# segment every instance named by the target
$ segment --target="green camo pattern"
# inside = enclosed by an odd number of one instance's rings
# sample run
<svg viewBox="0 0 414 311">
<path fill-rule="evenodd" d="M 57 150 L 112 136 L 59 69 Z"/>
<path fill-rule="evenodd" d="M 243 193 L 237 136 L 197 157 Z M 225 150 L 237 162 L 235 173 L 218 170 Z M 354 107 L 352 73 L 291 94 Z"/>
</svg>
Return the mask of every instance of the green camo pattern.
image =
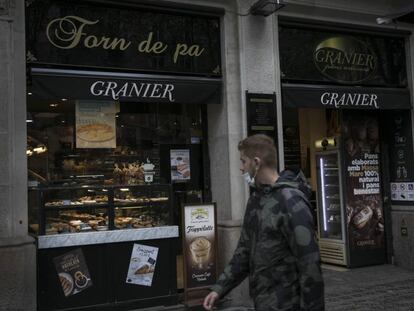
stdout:
<svg viewBox="0 0 414 311">
<path fill-rule="evenodd" d="M 253 189 L 247 205 L 241 235 L 237 247 L 231 260 L 220 276 L 217 283 L 211 289 L 216 292 L 222 297 L 249 276 L 250 294 L 254 300 L 256 311 L 287 310 L 295 311 L 300 310 L 324 310 L 324 288 L 320 265 L 320 257 L 319 250 L 315 237 L 314 226 L 308 199 L 310 189 L 302 172 L 283 171 L 275 184 L 258 189 Z"/>
</svg>

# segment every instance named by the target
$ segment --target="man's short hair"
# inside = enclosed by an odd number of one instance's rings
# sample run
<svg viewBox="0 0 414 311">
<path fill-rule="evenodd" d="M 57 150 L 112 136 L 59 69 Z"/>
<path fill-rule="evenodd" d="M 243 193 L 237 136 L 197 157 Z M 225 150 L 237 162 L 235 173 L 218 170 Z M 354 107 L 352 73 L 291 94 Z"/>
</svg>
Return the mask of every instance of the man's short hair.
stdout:
<svg viewBox="0 0 414 311">
<path fill-rule="evenodd" d="M 260 158 L 264 166 L 271 168 L 277 168 L 277 153 L 275 145 L 273 139 L 268 136 L 264 134 L 255 134 L 244 139 L 239 142 L 238 146 L 238 150 L 244 153 L 248 158 L 252 159 L 256 157 Z"/>
</svg>

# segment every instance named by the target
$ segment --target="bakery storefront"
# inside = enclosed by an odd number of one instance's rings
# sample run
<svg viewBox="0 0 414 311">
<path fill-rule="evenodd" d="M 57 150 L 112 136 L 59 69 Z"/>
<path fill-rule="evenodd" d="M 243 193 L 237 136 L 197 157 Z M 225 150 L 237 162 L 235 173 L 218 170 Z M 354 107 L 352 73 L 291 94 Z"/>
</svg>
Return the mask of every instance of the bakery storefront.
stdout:
<svg viewBox="0 0 414 311">
<path fill-rule="evenodd" d="M 179 230 L 182 204 L 211 201 L 207 136 L 207 105 L 220 103 L 221 78 L 220 49 L 220 12 L 137 5 L 99 1 L 39 1 L 27 1 L 26 10 L 27 87 L 27 137 L 29 216 L 29 230 L 37 239 L 37 281 L 39 310 L 131 308 L 173 304 L 177 302 L 177 282 L 180 278 L 180 269 L 176 268 L 180 251 Z"/>
<path fill-rule="evenodd" d="M 354 28 L 348 25 L 343 27 L 330 24 L 317 24 L 281 18 L 279 32 L 283 111 L 283 125 L 285 166 L 298 166 L 303 169 L 314 191 L 315 215 L 317 222 L 321 257 L 324 262 L 353 267 L 390 262 L 392 254 L 391 223 L 391 205 L 396 204 L 410 204 L 414 198 L 413 154 L 411 116 L 411 99 L 407 79 L 406 44 L 408 33 L 383 31 L 371 28 Z"/>
</svg>

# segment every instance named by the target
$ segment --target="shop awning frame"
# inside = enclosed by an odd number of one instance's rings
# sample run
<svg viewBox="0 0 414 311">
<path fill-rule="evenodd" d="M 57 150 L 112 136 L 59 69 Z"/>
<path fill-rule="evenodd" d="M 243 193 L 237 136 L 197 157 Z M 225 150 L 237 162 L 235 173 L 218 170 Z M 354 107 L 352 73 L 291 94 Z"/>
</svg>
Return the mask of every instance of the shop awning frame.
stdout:
<svg viewBox="0 0 414 311">
<path fill-rule="evenodd" d="M 81 70 L 77 70 L 46 68 L 31 68 L 31 85 L 28 86 L 28 90 L 34 98 L 49 100 L 64 98 L 71 100 L 117 100 L 125 102 L 158 103 L 209 104 L 220 104 L 220 93 L 222 82 L 220 78 L 150 74 Z"/>
<path fill-rule="evenodd" d="M 284 83 L 282 86 L 282 103 L 284 108 L 320 108 L 343 109 L 360 109 L 379 110 L 402 109 L 412 109 L 410 93 L 409 89 L 405 88 L 387 88 L 371 87 L 349 86 L 323 85 L 292 84 Z"/>
</svg>

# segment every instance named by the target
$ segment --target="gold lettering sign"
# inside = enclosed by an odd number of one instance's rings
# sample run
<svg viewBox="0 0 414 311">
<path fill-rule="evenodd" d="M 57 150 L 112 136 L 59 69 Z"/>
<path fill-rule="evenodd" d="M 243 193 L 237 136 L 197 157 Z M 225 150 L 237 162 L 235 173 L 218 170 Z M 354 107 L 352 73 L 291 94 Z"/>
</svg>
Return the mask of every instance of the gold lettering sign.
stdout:
<svg viewBox="0 0 414 311">
<path fill-rule="evenodd" d="M 135 43 L 125 38 L 103 36 L 99 36 L 87 32 L 89 26 L 98 24 L 100 20 L 91 21 L 78 16 L 67 16 L 55 19 L 48 23 L 46 30 L 46 35 L 50 43 L 57 48 L 62 49 L 72 49 L 81 46 L 89 49 L 98 48 L 109 50 L 116 50 L 125 51 Z M 153 32 L 149 32 L 147 38 L 139 42 L 135 42 L 138 53 L 159 54 L 166 53 L 169 47 L 165 42 L 155 40 Z M 191 57 L 198 57 L 203 54 L 205 49 L 196 44 L 190 45 L 186 43 L 177 43 L 172 50 L 173 63 L 177 63 L 180 57 L 188 56 Z"/>
<path fill-rule="evenodd" d="M 316 48 L 313 56 L 316 67 L 322 74 L 331 80 L 346 83 L 354 83 L 363 81 L 367 79 L 375 72 L 377 65 L 377 58 L 366 43 L 355 39 L 351 37 L 332 37 L 321 42 Z"/>
</svg>

